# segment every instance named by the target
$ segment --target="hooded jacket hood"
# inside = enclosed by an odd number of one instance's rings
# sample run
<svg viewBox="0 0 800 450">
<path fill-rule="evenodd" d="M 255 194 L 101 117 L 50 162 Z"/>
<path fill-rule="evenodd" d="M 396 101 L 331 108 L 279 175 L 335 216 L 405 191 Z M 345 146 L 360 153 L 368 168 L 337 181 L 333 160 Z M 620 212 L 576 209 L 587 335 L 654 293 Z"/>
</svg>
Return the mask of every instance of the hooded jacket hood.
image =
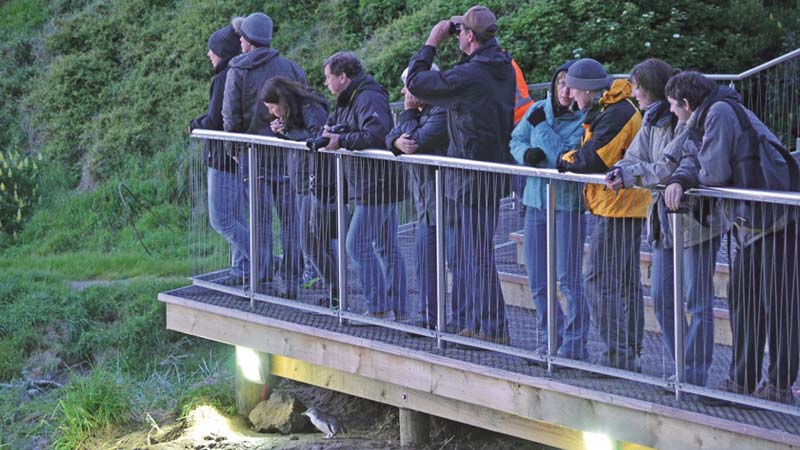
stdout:
<svg viewBox="0 0 800 450">
<path fill-rule="evenodd" d="M 234 57 L 229 63 L 230 67 L 250 70 L 256 67 L 266 64 L 280 55 L 276 49 L 262 47 L 260 48 L 254 48 L 249 52 Z"/>
<path fill-rule="evenodd" d="M 607 106 L 631 97 L 632 93 L 632 84 L 626 79 L 615 79 L 608 90 L 603 93 L 599 100 L 600 106 Z"/>
<path fill-rule="evenodd" d="M 559 74 L 563 72 L 567 72 L 570 66 L 574 64 L 575 60 L 569 60 L 555 70 L 551 79 L 550 94 L 550 103 L 554 116 L 557 116 L 571 110 L 570 107 L 565 107 L 559 104 L 558 98 L 556 82 Z"/>
<path fill-rule="evenodd" d="M 496 38 L 491 38 L 481 45 L 471 54 L 462 59 L 458 64 L 462 64 L 470 61 L 483 64 L 494 79 L 502 81 L 514 77 L 514 72 L 507 69 L 511 66 L 511 56 L 505 51 L 499 48 Z"/>
</svg>

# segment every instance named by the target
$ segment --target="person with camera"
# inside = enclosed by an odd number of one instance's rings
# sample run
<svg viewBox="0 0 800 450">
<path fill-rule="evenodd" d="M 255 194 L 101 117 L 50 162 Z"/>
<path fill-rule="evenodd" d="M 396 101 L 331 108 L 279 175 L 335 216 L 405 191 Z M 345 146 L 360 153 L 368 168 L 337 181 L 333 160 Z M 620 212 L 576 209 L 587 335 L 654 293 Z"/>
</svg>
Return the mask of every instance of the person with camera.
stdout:
<svg viewBox="0 0 800 450">
<path fill-rule="evenodd" d="M 319 154 L 315 151 L 292 150 L 288 152 L 287 162 L 290 184 L 297 196 L 299 223 L 300 248 L 322 278 L 330 295 L 321 302 L 334 309 L 338 303 L 338 282 L 337 267 L 332 245 L 336 235 L 335 196 L 333 189 L 333 157 Z M 277 137 L 297 141 L 306 141 L 316 137 L 321 131 L 327 119 L 328 102 L 312 88 L 284 77 L 275 77 L 266 81 L 262 87 L 260 97 L 274 118 L 270 126 Z"/>
<path fill-rule="evenodd" d="M 415 244 L 418 292 L 421 301 L 419 306 L 421 318 L 412 324 L 424 328 L 435 329 L 437 324 L 436 231 L 435 178 L 435 168 L 429 165 L 409 164 L 407 168 L 408 178 L 408 187 L 416 205 L 417 219 L 415 230 Z M 408 71 L 406 67 L 401 76 L 404 86 L 400 92 L 404 97 L 404 109 L 395 126 L 386 137 L 386 147 L 396 155 L 413 154 L 446 155 L 448 141 L 447 124 L 447 112 L 443 107 L 428 105 L 416 98 L 405 86 Z M 434 64 L 433 69 L 439 70 Z"/>
<path fill-rule="evenodd" d="M 275 136 L 269 125 L 269 112 L 259 97 L 259 91 L 266 80 L 279 75 L 306 84 L 305 72 L 294 62 L 281 56 L 278 51 L 271 48 L 273 25 L 272 19 L 263 13 L 254 13 L 239 21 L 235 21 L 234 26 L 238 25 L 242 55 L 231 60 L 225 86 L 222 111 L 224 131 L 271 136 Z M 257 192 L 249 192 L 247 180 L 249 168 L 245 148 L 232 150 L 239 161 L 239 173 L 244 185 L 246 200 L 255 202 L 257 206 L 257 242 L 259 267 L 258 282 L 272 281 L 273 271 L 273 218 L 272 205 L 275 201 L 281 225 L 280 233 L 283 255 L 281 270 L 285 286 L 277 294 L 289 298 L 296 298 L 302 270 L 302 258 L 297 237 L 297 216 L 295 195 L 288 183 L 286 172 L 285 152 L 256 149 Z"/>
<path fill-rule="evenodd" d="M 581 275 L 584 243 L 586 232 L 586 217 L 583 213 L 582 197 L 579 183 L 563 181 L 552 181 L 556 189 L 557 277 L 560 291 L 566 299 L 567 306 L 566 317 L 560 306 L 556 305 L 557 342 L 553 345 L 554 355 L 583 361 L 588 358 L 587 344 L 590 321 L 589 307 L 584 295 Z M 511 153 L 519 164 L 532 167 L 553 168 L 562 153 L 579 146 L 583 132 L 583 113 L 575 110 L 574 103 L 566 84 L 567 71 L 574 61 L 569 61 L 556 69 L 552 79 L 548 97 L 533 104 L 512 132 Z M 547 250 L 546 217 L 547 179 L 528 176 L 522 200 L 525 206 L 524 245 L 525 262 L 532 299 L 536 309 L 537 331 L 537 354 L 548 354 L 547 304 Z"/>
<path fill-rule="evenodd" d="M 410 60 L 407 89 L 424 103 L 448 108 L 447 121 L 450 141 L 446 156 L 486 162 L 511 162 L 509 147 L 514 116 L 515 94 L 515 76 L 510 56 L 500 48 L 495 37 L 498 27 L 495 15 L 485 6 L 473 6 L 463 15 L 440 21 L 433 27 L 425 44 Z M 509 191 L 509 178 L 484 172 L 448 170 L 446 176 L 445 189 L 454 232 L 448 238 L 455 241 L 452 296 L 455 314 L 447 330 L 465 337 L 473 337 L 501 344 L 509 343 L 504 298 L 500 286 L 495 260 L 493 238 L 498 217 L 499 199 Z M 431 70 L 438 46 L 451 36 L 455 36 L 464 55 L 455 67 L 443 72 Z"/>
<path fill-rule="evenodd" d="M 347 181 L 348 199 L 353 211 L 346 239 L 347 253 L 356 268 L 368 305 L 364 316 L 388 320 L 405 319 L 407 314 L 406 271 L 397 236 L 397 203 L 406 196 L 401 169 L 396 163 L 360 157 L 354 155 L 344 159 L 344 170 Z M 352 52 L 338 52 L 328 58 L 323 65 L 326 86 L 336 98 L 335 107 L 321 136 L 328 139 L 327 149 L 361 150 L 383 148 L 385 137 L 391 128 L 392 120 L 386 89 L 364 71 L 360 60 Z M 357 326 L 363 323 L 353 322 Z"/>
</svg>

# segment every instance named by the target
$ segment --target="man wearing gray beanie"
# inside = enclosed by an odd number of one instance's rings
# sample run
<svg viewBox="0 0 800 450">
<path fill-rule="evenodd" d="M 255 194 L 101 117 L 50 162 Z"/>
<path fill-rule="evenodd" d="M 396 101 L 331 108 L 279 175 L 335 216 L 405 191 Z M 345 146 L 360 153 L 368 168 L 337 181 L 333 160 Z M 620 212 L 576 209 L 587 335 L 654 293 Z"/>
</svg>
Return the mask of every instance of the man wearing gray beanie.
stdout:
<svg viewBox="0 0 800 450">
<path fill-rule="evenodd" d="M 584 201 L 587 208 L 596 218 L 591 239 L 589 258 L 584 276 L 585 292 L 591 307 L 591 314 L 606 345 L 605 362 L 611 367 L 640 372 L 639 356 L 641 351 L 644 328 L 643 294 L 640 279 L 639 255 L 642 229 L 650 199 L 650 191 L 639 189 L 621 189 L 615 193 L 601 184 L 586 184 L 584 188 Z M 585 112 L 583 145 L 579 148 L 565 153 L 557 163 L 558 170 L 582 173 L 605 173 L 623 157 L 641 126 L 642 116 L 631 100 L 632 86 L 628 80 L 618 79 L 609 85 L 608 75 L 600 63 L 593 59 L 585 58 L 576 62 L 567 70 L 566 83 L 579 108 Z"/>
<path fill-rule="evenodd" d="M 258 267 L 258 282 L 267 282 L 272 280 L 273 273 L 272 202 L 276 202 L 276 208 L 280 217 L 283 260 L 281 267 L 284 283 L 277 294 L 291 298 L 296 297 L 302 269 L 302 257 L 299 247 L 297 216 L 295 196 L 286 177 L 286 156 L 284 151 L 276 150 L 268 152 L 258 148 L 253 155 L 255 164 L 250 168 L 247 149 L 238 148 L 235 155 L 239 163 L 239 176 L 244 186 L 246 200 L 255 202 L 257 212 L 256 230 L 258 255 L 255 262 Z M 232 59 L 225 86 L 222 113 L 225 131 L 231 132 L 275 136 L 270 127 L 271 117 L 264 103 L 259 100 L 259 92 L 265 81 L 279 75 L 306 85 L 306 76 L 302 68 L 270 47 L 273 29 L 273 20 L 263 13 L 252 13 L 242 20 L 236 17 L 231 25 L 241 33 L 240 43 L 243 54 Z M 251 193 L 247 181 L 251 177 L 257 184 Z"/>
</svg>

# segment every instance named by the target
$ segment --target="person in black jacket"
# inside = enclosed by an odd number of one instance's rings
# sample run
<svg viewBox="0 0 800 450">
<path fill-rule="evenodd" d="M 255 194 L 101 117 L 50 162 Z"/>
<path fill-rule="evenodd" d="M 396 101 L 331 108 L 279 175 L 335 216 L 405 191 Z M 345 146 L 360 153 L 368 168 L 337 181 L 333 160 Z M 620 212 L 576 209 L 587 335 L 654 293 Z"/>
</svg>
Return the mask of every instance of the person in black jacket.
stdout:
<svg viewBox="0 0 800 450">
<path fill-rule="evenodd" d="M 481 6 L 473 6 L 464 15 L 441 21 L 433 27 L 426 43 L 410 60 L 407 85 L 410 92 L 427 104 L 446 107 L 450 141 L 447 156 L 489 162 L 512 163 L 509 147 L 513 125 L 516 82 L 510 56 L 500 48 L 494 36 L 498 29 L 496 18 L 490 10 Z M 448 330 L 466 337 L 474 337 L 502 344 L 509 343 L 505 313 L 505 304 L 499 281 L 494 254 L 493 238 L 496 225 L 499 200 L 508 190 L 508 177 L 477 171 L 450 171 L 446 175 L 446 194 L 454 212 L 454 232 L 450 239 L 456 242 L 453 270 L 453 303 L 457 312 Z M 456 31 L 460 49 L 465 55 L 456 66 L 444 72 L 431 71 L 437 46 L 448 37 L 451 24 Z"/>
<path fill-rule="evenodd" d="M 259 92 L 265 81 L 276 76 L 282 76 L 306 84 L 305 72 L 297 64 L 281 56 L 278 51 L 270 48 L 273 26 L 271 18 L 262 13 L 252 13 L 242 21 L 239 29 L 241 36 L 240 42 L 243 54 L 232 60 L 226 82 L 222 112 L 225 131 L 242 133 L 275 136 L 269 126 L 270 116 L 265 105 L 259 98 Z M 298 218 L 295 195 L 288 182 L 285 151 L 254 146 L 256 153 L 256 180 L 258 187 L 255 193 L 250 193 L 245 182 L 245 191 L 248 201 L 253 200 L 257 206 L 257 226 L 259 282 L 271 281 L 273 273 L 272 203 L 275 202 L 281 225 L 280 234 L 283 253 L 282 274 L 285 285 L 279 295 L 290 298 L 296 297 L 302 271 L 303 263 L 296 232 Z M 246 153 L 239 149 L 239 171 L 243 181 L 249 177 Z"/>
<path fill-rule="evenodd" d="M 435 196 L 435 166 L 410 163 L 407 167 L 408 179 L 408 187 L 414 200 L 417 212 L 417 223 L 415 229 L 415 241 L 418 291 L 421 299 L 420 306 L 421 319 L 411 324 L 425 328 L 434 329 L 437 323 L 436 211 Z M 407 67 L 401 75 L 404 85 L 401 91 L 404 97 L 404 109 L 395 126 L 386 137 L 386 147 L 396 155 L 411 154 L 446 155 L 448 141 L 447 126 L 447 111 L 443 107 L 427 105 L 415 97 L 405 86 L 408 71 Z M 434 65 L 434 71 L 439 69 Z"/>
<path fill-rule="evenodd" d="M 332 168 L 333 159 L 330 155 L 304 150 L 289 150 L 287 158 L 290 182 L 298 197 L 298 208 L 300 212 L 299 231 L 301 250 L 320 274 L 331 295 L 322 302 L 332 307 L 336 307 L 338 300 L 338 283 L 335 257 L 333 253 L 332 240 L 336 238 L 336 212 L 334 199 L 324 190 L 328 187 L 320 184 L 333 182 Z M 304 85 L 283 77 L 274 77 L 263 84 L 260 97 L 275 118 L 270 125 L 277 137 L 298 141 L 303 141 L 318 136 L 327 119 L 328 102 L 314 90 Z"/>
<path fill-rule="evenodd" d="M 231 244 L 232 264 L 228 277 L 218 281 L 224 284 L 243 284 L 249 276 L 248 246 L 249 241 L 242 185 L 237 176 L 237 162 L 225 150 L 220 142 L 205 139 L 203 157 L 207 166 L 209 220 L 212 228 Z M 214 75 L 211 82 L 208 108 L 206 113 L 192 120 L 189 126 L 189 132 L 195 129 L 223 130 L 222 108 L 224 89 L 231 59 L 240 54 L 239 34 L 229 25 L 216 31 L 209 37 L 207 54 L 214 68 Z"/>
<path fill-rule="evenodd" d="M 347 253 L 355 265 L 368 303 L 365 316 L 389 320 L 402 319 L 407 314 L 406 272 L 398 241 L 396 203 L 406 196 L 400 169 L 395 163 L 354 156 L 345 159 L 344 165 L 349 201 L 354 208 L 346 240 Z M 365 74 L 358 58 L 352 52 L 337 52 L 324 62 L 325 84 L 337 98 L 335 108 L 322 135 L 330 139 L 327 149 L 359 150 L 381 148 L 392 123 L 387 91 L 369 75 Z M 330 132 L 335 124 L 346 129 L 340 133 Z"/>
</svg>

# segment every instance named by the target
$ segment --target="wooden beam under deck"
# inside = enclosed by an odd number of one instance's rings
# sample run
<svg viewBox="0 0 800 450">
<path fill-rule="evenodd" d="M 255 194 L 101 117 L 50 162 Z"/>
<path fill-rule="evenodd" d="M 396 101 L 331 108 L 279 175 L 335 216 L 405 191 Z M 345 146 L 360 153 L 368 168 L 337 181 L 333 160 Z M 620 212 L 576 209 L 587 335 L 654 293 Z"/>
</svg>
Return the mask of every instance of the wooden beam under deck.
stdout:
<svg viewBox="0 0 800 450">
<path fill-rule="evenodd" d="M 747 425 L 665 406 L 573 386 L 546 379 L 524 375 L 338 333 L 277 320 L 259 315 L 201 303 L 162 293 L 158 298 L 167 304 L 167 329 L 286 357 L 273 357 L 273 373 L 282 376 L 394 405 L 449 418 L 473 425 L 563 448 L 582 448 L 581 430 L 602 432 L 617 440 L 655 448 L 731 449 L 736 448 L 783 449 L 800 447 L 800 436 Z"/>
</svg>

